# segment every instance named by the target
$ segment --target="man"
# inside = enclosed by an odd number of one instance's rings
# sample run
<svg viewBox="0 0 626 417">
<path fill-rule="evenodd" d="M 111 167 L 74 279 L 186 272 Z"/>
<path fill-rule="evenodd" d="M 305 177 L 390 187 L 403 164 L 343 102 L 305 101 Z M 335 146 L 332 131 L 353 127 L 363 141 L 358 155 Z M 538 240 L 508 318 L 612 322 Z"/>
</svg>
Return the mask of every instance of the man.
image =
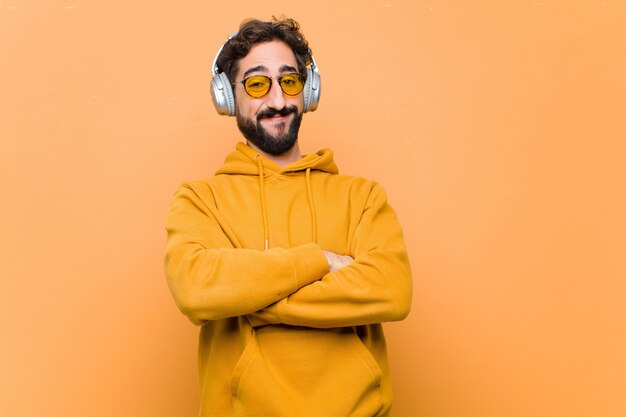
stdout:
<svg viewBox="0 0 626 417">
<path fill-rule="evenodd" d="M 284 417 L 368 417 L 389 415 L 392 398 L 385 343 L 381 322 L 404 319 L 411 305 L 411 276 L 401 229 L 380 185 L 361 178 L 339 175 L 330 149 L 302 156 L 297 139 L 303 112 L 314 110 L 319 99 L 319 79 L 310 50 L 295 21 L 287 19 L 269 22 L 253 20 L 243 22 L 238 33 L 226 42 L 216 58 L 213 85 L 214 101 L 220 113 L 234 115 L 247 144 L 239 143 L 212 179 L 183 184 L 175 195 L 167 220 L 168 242 L 165 264 L 168 283 L 178 307 L 195 323 L 201 326 L 199 364 L 201 391 L 201 416 Z"/>
</svg>

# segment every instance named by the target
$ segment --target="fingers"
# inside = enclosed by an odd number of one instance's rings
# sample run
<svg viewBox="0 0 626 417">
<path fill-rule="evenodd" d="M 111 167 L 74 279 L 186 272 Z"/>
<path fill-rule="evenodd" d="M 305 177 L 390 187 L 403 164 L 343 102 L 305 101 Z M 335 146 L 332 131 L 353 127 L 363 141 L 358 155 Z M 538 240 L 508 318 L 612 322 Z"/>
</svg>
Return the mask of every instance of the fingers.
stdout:
<svg viewBox="0 0 626 417">
<path fill-rule="evenodd" d="M 329 251 L 324 250 L 324 255 L 325 255 L 329 265 L 330 272 L 334 272 L 343 267 L 350 264 L 355 260 L 351 256 L 345 255 L 340 255 L 336 253 Z"/>
</svg>

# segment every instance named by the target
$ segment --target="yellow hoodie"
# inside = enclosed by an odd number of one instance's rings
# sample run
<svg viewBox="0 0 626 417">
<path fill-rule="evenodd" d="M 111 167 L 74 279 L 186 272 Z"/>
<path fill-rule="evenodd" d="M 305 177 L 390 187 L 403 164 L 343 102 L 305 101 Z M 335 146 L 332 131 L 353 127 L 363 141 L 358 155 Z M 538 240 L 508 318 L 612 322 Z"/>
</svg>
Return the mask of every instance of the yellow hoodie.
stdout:
<svg viewBox="0 0 626 417">
<path fill-rule="evenodd" d="M 330 149 L 308 155 L 284 168 L 261 156 L 243 143 L 239 143 L 212 179 L 183 184 L 176 193 L 167 220 L 168 241 L 165 263 L 167 280 L 178 307 L 193 322 L 200 325 L 199 368 L 201 391 L 201 417 L 379 417 L 388 415 L 392 398 L 385 343 L 381 322 L 403 319 L 409 312 L 411 301 L 411 275 L 401 229 L 381 186 L 362 178 L 339 175 Z M 353 257 L 355 261 L 331 274 L 322 249 Z"/>
</svg>

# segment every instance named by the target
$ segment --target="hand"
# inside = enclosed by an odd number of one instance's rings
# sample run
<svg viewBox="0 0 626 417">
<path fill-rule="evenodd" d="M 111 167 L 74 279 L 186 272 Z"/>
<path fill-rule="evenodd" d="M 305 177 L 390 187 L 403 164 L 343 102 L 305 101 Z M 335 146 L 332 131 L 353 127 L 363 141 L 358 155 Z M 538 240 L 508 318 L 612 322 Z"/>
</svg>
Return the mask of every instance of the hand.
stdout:
<svg viewBox="0 0 626 417">
<path fill-rule="evenodd" d="M 340 255 L 330 251 L 322 250 L 325 256 L 329 265 L 330 272 L 334 272 L 345 266 L 347 266 L 355 260 L 351 256 L 345 255 Z"/>
</svg>

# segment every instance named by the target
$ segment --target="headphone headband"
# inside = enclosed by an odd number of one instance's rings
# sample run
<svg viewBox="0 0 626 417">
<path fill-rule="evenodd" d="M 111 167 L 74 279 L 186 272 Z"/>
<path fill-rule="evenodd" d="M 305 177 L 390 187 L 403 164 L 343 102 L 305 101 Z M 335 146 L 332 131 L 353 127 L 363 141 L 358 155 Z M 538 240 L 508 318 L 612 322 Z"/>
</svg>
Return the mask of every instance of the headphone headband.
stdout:
<svg viewBox="0 0 626 417">
<path fill-rule="evenodd" d="M 214 59 L 212 66 L 212 75 L 214 78 L 218 71 L 217 63 L 218 59 L 221 54 L 222 51 L 225 46 L 231 39 L 237 35 L 238 31 L 236 31 L 231 35 L 230 35 L 228 39 L 222 44 L 217 53 Z"/>
</svg>

